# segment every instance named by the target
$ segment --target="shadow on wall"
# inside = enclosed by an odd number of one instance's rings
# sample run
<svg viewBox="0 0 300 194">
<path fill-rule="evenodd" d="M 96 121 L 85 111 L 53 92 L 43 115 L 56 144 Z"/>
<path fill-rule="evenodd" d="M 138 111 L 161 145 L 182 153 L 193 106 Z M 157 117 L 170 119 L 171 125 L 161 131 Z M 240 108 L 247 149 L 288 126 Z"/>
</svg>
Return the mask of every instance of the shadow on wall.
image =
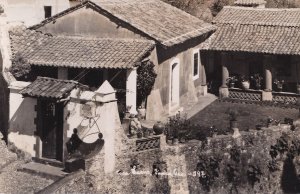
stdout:
<svg viewBox="0 0 300 194">
<path fill-rule="evenodd" d="M 3 134 L 5 142 L 7 143 L 8 130 L 9 112 L 9 91 L 8 86 L 4 78 L 2 72 L 0 75 L 0 110 L 0 132 Z"/>
<path fill-rule="evenodd" d="M 17 132 L 21 135 L 35 136 L 34 135 L 34 133 L 36 129 L 36 124 L 35 126 L 34 120 L 36 117 L 35 107 L 36 103 L 36 99 L 30 98 L 23 98 L 25 99 L 19 98 L 14 99 L 17 100 L 23 100 L 14 113 L 11 119 L 10 120 L 9 133 L 13 132 Z M 12 101 L 11 99 L 11 103 L 16 104 L 17 107 L 18 102 Z M 11 111 L 15 111 L 12 108 L 11 109 Z M 10 106 L 12 107 L 13 105 Z"/>
<path fill-rule="evenodd" d="M 295 166 L 291 157 L 287 157 L 287 158 L 284 163 L 283 168 L 283 170 L 281 178 L 281 183 L 282 191 L 285 193 L 300 193 L 300 178 L 298 174 L 297 176 L 297 172 Z"/>
</svg>

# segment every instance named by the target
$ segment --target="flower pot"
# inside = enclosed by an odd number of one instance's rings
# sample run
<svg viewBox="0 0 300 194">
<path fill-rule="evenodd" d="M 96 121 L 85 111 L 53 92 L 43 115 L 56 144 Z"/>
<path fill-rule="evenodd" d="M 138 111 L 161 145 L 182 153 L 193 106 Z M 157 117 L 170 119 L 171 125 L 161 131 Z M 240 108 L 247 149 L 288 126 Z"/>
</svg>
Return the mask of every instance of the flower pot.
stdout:
<svg viewBox="0 0 300 194">
<path fill-rule="evenodd" d="M 261 84 L 256 84 L 256 90 L 261 90 Z"/>
<path fill-rule="evenodd" d="M 230 129 L 238 128 L 237 127 L 237 120 L 230 120 Z"/>
<path fill-rule="evenodd" d="M 138 116 L 140 119 L 145 119 L 146 117 L 146 109 L 144 108 L 139 108 L 138 110 L 137 108 Z"/>
<path fill-rule="evenodd" d="M 297 84 L 297 94 L 300 94 L 300 84 Z"/>
<path fill-rule="evenodd" d="M 238 128 L 234 128 L 234 132 L 232 137 L 235 138 L 237 138 L 241 136 L 241 135 Z"/>
<path fill-rule="evenodd" d="M 234 82 L 230 82 L 229 86 L 230 88 L 234 88 L 235 84 Z"/>
<path fill-rule="evenodd" d="M 158 122 L 154 124 L 153 128 L 155 135 L 159 135 L 163 133 L 165 127 L 163 123 L 160 122 L 162 121 L 158 121 Z"/>
<path fill-rule="evenodd" d="M 138 132 L 137 134 L 137 138 L 142 138 L 143 134 L 142 132 Z"/>
<path fill-rule="evenodd" d="M 249 81 L 243 81 L 242 84 L 243 89 L 247 90 L 248 89 L 250 88 L 250 84 Z"/>
<path fill-rule="evenodd" d="M 144 133 L 144 137 L 147 138 L 148 138 L 150 133 L 149 134 L 149 130 L 145 130 Z"/>
<path fill-rule="evenodd" d="M 173 140 L 171 139 L 167 139 L 167 144 L 172 144 L 173 142 Z"/>
<path fill-rule="evenodd" d="M 179 143 L 179 139 L 177 138 L 173 138 L 172 144 L 173 143 L 175 145 L 177 145 Z"/>
</svg>

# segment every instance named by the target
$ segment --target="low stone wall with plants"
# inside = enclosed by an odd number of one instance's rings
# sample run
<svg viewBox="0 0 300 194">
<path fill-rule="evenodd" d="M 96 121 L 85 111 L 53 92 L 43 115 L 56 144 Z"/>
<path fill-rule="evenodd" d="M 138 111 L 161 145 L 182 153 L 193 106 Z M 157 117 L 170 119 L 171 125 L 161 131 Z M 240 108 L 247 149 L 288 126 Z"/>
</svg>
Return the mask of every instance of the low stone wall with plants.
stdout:
<svg viewBox="0 0 300 194">
<path fill-rule="evenodd" d="M 234 138 L 230 135 L 219 135 L 202 142 L 200 141 L 190 142 L 181 149 L 181 153 L 185 155 L 186 159 L 188 184 L 190 193 L 280 193 L 287 192 L 291 193 L 300 192 L 300 181 L 298 176 L 299 172 L 295 169 L 300 169 L 300 131 L 291 131 L 289 125 L 282 125 L 280 126 L 274 126 L 260 130 L 251 130 L 248 132 L 241 132 L 241 137 Z"/>
</svg>

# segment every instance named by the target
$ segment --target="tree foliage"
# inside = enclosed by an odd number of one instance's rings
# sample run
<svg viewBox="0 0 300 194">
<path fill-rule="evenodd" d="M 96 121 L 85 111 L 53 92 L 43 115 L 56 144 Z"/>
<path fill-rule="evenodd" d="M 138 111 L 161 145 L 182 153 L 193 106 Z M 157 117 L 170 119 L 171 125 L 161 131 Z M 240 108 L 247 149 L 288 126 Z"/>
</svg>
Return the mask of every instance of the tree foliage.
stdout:
<svg viewBox="0 0 300 194">
<path fill-rule="evenodd" d="M 16 53 L 12 60 L 12 65 L 9 70 L 12 74 L 17 80 L 26 81 L 31 81 L 33 76 L 32 73 L 31 65 L 27 63 L 27 61 L 18 53 Z"/>
<path fill-rule="evenodd" d="M 142 62 L 140 66 L 138 67 L 137 72 L 137 105 L 140 106 L 141 106 L 143 102 L 145 102 L 152 89 L 154 85 L 155 79 L 157 76 L 156 71 L 155 73 L 154 66 L 155 66 L 149 59 L 148 61 Z"/>
</svg>

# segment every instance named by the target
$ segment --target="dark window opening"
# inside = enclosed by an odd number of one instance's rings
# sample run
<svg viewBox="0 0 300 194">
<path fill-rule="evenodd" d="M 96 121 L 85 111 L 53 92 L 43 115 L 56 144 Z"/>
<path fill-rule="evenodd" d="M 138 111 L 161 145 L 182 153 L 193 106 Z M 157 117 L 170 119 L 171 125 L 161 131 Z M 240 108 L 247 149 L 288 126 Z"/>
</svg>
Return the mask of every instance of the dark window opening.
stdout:
<svg viewBox="0 0 300 194">
<path fill-rule="evenodd" d="M 58 69 L 55 67 L 38 66 L 32 66 L 32 72 L 35 76 L 48 77 L 57 79 L 58 73 Z"/>
<path fill-rule="evenodd" d="M 291 57 L 287 55 L 280 55 L 278 56 L 277 57 L 276 74 L 276 76 L 280 78 L 281 77 L 287 77 L 291 76 L 291 67 L 292 69 L 291 62 Z"/>
<path fill-rule="evenodd" d="M 88 69 L 70 68 L 68 70 L 68 79 L 70 80 L 74 80 L 79 82 L 90 87 L 90 89 L 95 90 L 99 88 L 102 85 L 103 81 L 103 71 L 99 69 L 94 69 L 92 70 Z"/>
<path fill-rule="evenodd" d="M 48 18 L 52 16 L 52 6 L 44 6 L 45 16 L 45 18 Z"/>
<path fill-rule="evenodd" d="M 198 53 L 194 53 L 194 66 L 193 70 L 194 68 L 193 75 L 194 76 L 198 76 L 198 65 L 199 57 Z"/>
</svg>

